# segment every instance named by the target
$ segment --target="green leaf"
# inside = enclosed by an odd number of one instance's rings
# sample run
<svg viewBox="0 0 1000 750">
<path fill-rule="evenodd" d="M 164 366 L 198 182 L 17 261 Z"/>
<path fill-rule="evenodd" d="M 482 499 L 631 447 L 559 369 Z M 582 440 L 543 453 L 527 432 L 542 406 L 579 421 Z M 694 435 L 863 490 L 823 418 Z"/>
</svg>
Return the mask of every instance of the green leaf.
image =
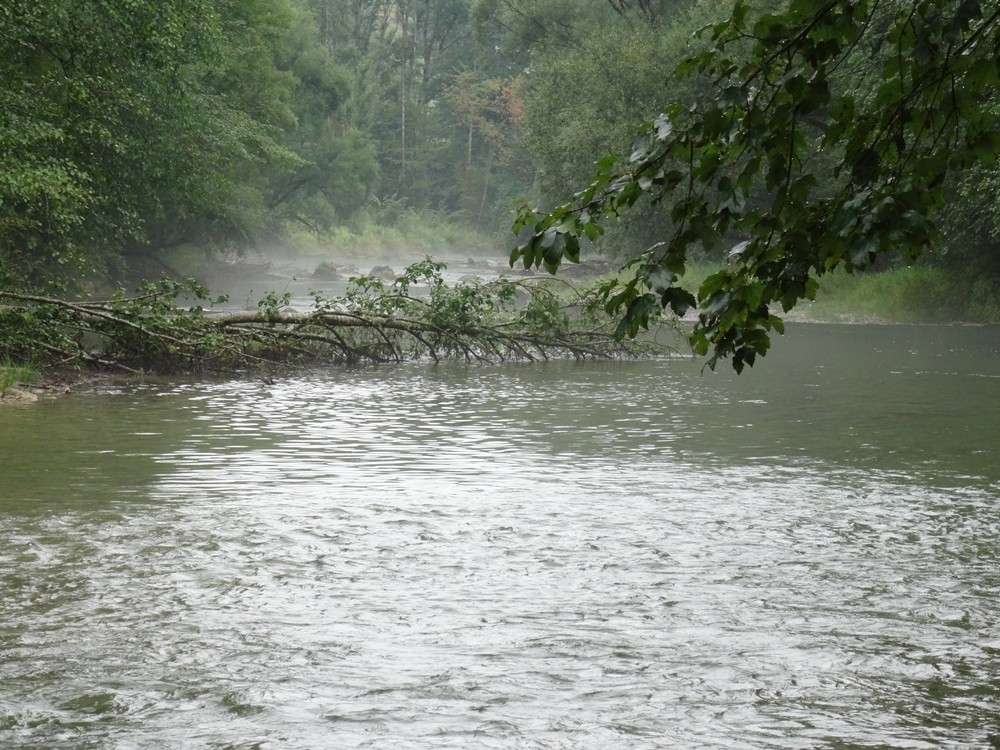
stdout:
<svg viewBox="0 0 1000 750">
<path fill-rule="evenodd" d="M 788 36 L 788 30 L 781 17 L 773 14 L 765 14 L 759 18 L 752 28 L 751 34 L 762 42 L 770 44 L 775 44 L 780 42 Z"/>
<path fill-rule="evenodd" d="M 694 295 L 684 289 L 677 287 L 672 287 L 664 290 L 661 296 L 661 304 L 665 307 L 669 307 L 673 313 L 682 318 L 688 311 L 696 306 L 696 301 Z"/>
<path fill-rule="evenodd" d="M 554 244 L 545 249 L 542 259 L 543 267 L 551 274 L 555 274 L 561 263 L 562 257 L 562 253 L 558 246 Z"/>
<path fill-rule="evenodd" d="M 564 239 L 564 254 L 571 262 L 578 263 L 580 262 L 580 246 L 578 238 L 573 235 L 566 235 Z"/>
</svg>

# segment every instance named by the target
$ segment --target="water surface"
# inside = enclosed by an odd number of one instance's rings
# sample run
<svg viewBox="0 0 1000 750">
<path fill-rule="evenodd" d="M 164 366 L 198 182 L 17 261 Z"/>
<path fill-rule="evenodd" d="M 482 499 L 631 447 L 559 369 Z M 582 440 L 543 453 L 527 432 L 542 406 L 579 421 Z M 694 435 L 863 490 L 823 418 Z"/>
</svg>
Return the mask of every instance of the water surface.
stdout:
<svg viewBox="0 0 1000 750">
<path fill-rule="evenodd" d="M 0 748 L 970 748 L 998 743 L 1000 684 L 1000 332 L 995 328 L 802 326 L 745 376 L 705 373 L 691 360 L 479 366 L 422 364 L 308 373 L 274 383 L 200 381 L 125 384 L 0 413 Z"/>
</svg>

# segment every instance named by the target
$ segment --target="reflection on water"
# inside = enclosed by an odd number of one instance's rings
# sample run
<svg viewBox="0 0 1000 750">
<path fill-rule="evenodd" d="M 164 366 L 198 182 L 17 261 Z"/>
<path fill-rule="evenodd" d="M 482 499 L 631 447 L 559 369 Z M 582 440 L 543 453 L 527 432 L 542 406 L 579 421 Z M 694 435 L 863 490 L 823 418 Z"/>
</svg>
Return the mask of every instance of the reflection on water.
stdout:
<svg viewBox="0 0 1000 750">
<path fill-rule="evenodd" d="M 1000 360 L 998 330 L 800 326 L 750 375 L 706 374 L 692 361 L 345 369 L 265 384 L 256 382 L 147 384 L 0 412 L 0 529 L 0 748 L 751 748 L 986 747 L 999 734 L 1000 570 Z"/>
</svg>

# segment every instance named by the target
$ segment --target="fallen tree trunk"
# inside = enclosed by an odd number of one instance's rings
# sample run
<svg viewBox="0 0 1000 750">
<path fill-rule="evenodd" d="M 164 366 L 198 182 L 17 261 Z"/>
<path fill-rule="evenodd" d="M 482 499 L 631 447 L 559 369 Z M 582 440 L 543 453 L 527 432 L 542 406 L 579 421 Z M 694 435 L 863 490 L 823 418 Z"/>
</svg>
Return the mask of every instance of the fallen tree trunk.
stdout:
<svg viewBox="0 0 1000 750">
<path fill-rule="evenodd" d="M 391 285 L 371 277 L 355 278 L 344 297 L 325 298 L 315 293 L 311 310 L 288 309 L 288 299 L 269 294 L 252 311 L 206 310 L 200 305 L 183 309 L 176 303 L 181 292 L 194 293 L 199 300 L 208 301 L 206 289 L 167 281 L 148 286 L 138 295 L 101 301 L 77 302 L 0 290 L 0 356 L 41 366 L 83 366 L 132 372 L 243 372 L 332 363 L 397 362 L 424 357 L 435 360 L 458 357 L 471 361 L 535 360 L 566 356 L 581 358 L 633 357 L 667 352 L 670 348 L 653 339 L 618 338 L 596 292 L 563 291 L 550 283 L 530 285 L 520 281 L 465 282 L 450 286 L 441 280 L 442 264 L 428 260 L 412 266 Z"/>
</svg>

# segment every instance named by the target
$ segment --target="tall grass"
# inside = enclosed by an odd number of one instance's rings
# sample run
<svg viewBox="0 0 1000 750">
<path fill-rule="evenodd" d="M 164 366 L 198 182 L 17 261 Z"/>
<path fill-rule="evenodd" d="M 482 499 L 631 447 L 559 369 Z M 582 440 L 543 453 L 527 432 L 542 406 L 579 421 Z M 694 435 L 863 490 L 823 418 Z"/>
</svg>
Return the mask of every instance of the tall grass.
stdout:
<svg viewBox="0 0 1000 750">
<path fill-rule="evenodd" d="M 923 266 L 912 266 L 877 272 L 850 274 L 840 271 L 819 278 L 819 291 L 815 301 L 803 300 L 789 313 L 790 317 L 820 321 L 843 322 L 872 321 L 910 323 L 1000 323 L 1000 280 L 985 276 L 973 277 L 967 272 Z M 694 294 L 706 277 L 718 270 L 718 266 L 705 262 L 690 263 L 681 284 Z"/>
<path fill-rule="evenodd" d="M 816 302 L 808 306 L 809 313 L 819 318 L 830 320 L 876 320 L 888 322 L 911 322 L 940 323 L 959 322 L 984 323 L 1000 321 L 1000 281 L 986 277 L 970 278 L 968 273 L 922 266 L 914 266 L 878 272 L 859 274 L 834 273 L 821 278 Z"/>
<path fill-rule="evenodd" d="M 356 217 L 352 224 L 336 227 L 324 239 L 314 243 L 313 255 L 338 255 L 349 254 L 353 257 L 370 259 L 431 256 L 446 258 L 462 257 L 505 256 L 514 239 L 494 237 L 448 215 L 434 212 L 403 209 L 391 215 L 380 212 L 369 212 Z"/>
<path fill-rule="evenodd" d="M 35 382 L 39 376 L 36 371 L 28 367 L 12 364 L 8 361 L 0 361 L 0 393 L 18 385 L 29 385 Z"/>
</svg>

